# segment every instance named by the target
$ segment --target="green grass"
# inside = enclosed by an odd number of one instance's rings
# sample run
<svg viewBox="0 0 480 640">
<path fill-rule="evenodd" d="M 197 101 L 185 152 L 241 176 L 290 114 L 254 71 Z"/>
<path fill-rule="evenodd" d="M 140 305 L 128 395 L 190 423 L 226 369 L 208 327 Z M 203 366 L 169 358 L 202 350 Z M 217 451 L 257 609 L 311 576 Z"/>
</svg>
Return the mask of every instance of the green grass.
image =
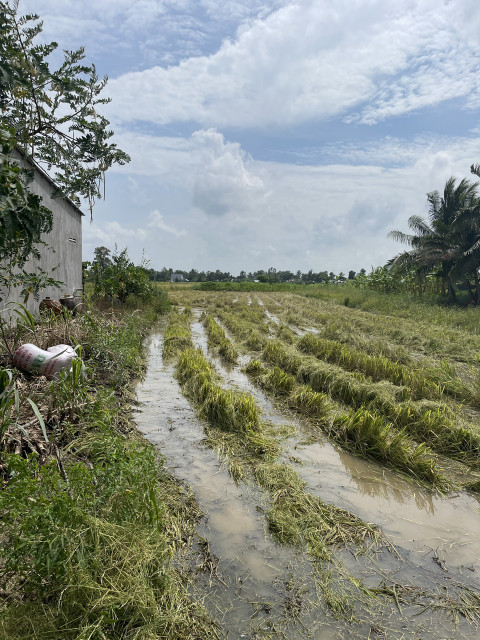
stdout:
<svg viewBox="0 0 480 640">
<path fill-rule="evenodd" d="M 336 442 L 345 449 L 363 457 L 378 462 L 408 475 L 419 481 L 429 483 L 443 491 L 451 485 L 446 477 L 438 471 L 436 463 L 425 444 L 416 445 L 407 435 L 404 429 L 400 429 L 378 412 L 362 408 L 334 417 L 334 410 L 330 398 L 332 394 L 319 393 L 309 386 L 298 383 L 298 379 L 277 366 L 267 370 L 258 360 L 250 362 L 245 369 L 255 381 L 302 415 L 312 419 Z M 270 358 L 275 356 L 289 366 L 288 355 L 278 343 L 272 342 L 266 346 Z M 301 376 L 302 369 L 300 364 L 298 371 Z"/>
<path fill-rule="evenodd" d="M 0 494 L 1 586 L 4 591 L 0 604 L 0 639 L 47 640 L 60 637 L 65 640 L 137 638 L 146 640 L 160 637 L 168 639 L 218 637 L 218 631 L 201 606 L 189 596 L 187 575 L 174 567 L 173 560 L 178 550 L 186 553 L 201 513 L 192 495 L 181 487 L 166 473 L 156 450 L 139 436 L 130 423 L 131 380 L 140 377 L 144 369 L 143 338 L 157 314 L 148 312 L 132 314 L 110 314 L 92 313 L 46 327 L 45 339 L 51 339 L 53 332 L 58 332 L 64 342 L 83 344 L 86 367 L 83 375 L 66 375 L 54 382 L 35 382 L 36 399 L 43 412 L 49 442 L 40 447 L 41 454 L 2 454 L 2 471 L 5 482 Z M 43 329 L 39 326 L 36 333 L 41 338 Z"/>
<path fill-rule="evenodd" d="M 273 431 L 267 433 L 256 404 L 250 395 L 223 388 L 217 384 L 215 373 L 201 350 L 185 349 L 178 358 L 176 375 L 185 393 L 197 407 L 199 413 L 209 424 L 206 442 L 229 460 L 229 469 L 234 479 L 238 481 L 245 478 L 247 469 L 251 470 L 257 482 L 271 494 L 272 503 L 267 514 L 267 520 L 271 531 L 280 542 L 305 547 L 312 556 L 318 559 L 332 559 L 327 547 L 343 545 L 355 545 L 366 546 L 380 544 L 381 536 L 376 527 L 365 523 L 354 515 L 326 503 L 305 491 L 305 484 L 291 467 L 275 462 L 281 452 Z M 280 386 L 288 393 L 289 384 L 281 374 Z"/>
<path fill-rule="evenodd" d="M 397 430 L 403 430 L 417 442 L 426 444 L 435 452 L 475 466 L 480 464 L 480 435 L 465 426 L 458 425 L 454 413 L 443 403 L 408 400 L 408 387 L 398 387 L 387 381 L 369 382 L 361 373 L 353 375 L 336 366 L 301 355 L 294 349 L 276 340 L 271 340 L 266 345 L 263 354 L 264 361 L 279 367 L 303 385 L 308 385 L 313 391 L 325 394 L 341 404 L 351 406 L 354 411 L 366 409 L 380 415 Z"/>
</svg>

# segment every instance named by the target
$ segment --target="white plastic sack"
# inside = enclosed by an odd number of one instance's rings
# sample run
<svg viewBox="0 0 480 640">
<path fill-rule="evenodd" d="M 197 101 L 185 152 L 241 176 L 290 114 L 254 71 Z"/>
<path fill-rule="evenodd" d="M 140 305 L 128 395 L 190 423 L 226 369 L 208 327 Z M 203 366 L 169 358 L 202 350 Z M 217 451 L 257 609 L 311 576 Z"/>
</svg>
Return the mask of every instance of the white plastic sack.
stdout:
<svg viewBox="0 0 480 640">
<path fill-rule="evenodd" d="M 76 357 L 76 353 L 74 349 L 74 348 L 69 345 L 64 344 L 60 344 L 47 348 L 47 352 L 53 353 L 56 354 L 63 354 L 65 353 L 69 355 L 73 358 Z"/>
<path fill-rule="evenodd" d="M 15 353 L 13 359 L 13 363 L 16 367 L 39 375 L 43 375 L 50 379 L 54 377 L 59 371 L 66 369 L 70 369 L 72 361 L 76 354 L 73 348 L 68 345 L 57 345 L 45 351 L 32 344 L 23 344 Z"/>
</svg>

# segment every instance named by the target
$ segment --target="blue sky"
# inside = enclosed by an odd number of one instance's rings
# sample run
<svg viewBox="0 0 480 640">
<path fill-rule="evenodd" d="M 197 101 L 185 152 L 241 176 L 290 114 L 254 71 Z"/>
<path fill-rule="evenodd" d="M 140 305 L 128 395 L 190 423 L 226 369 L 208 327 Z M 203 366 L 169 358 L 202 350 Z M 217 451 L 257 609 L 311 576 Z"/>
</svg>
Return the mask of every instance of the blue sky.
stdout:
<svg viewBox="0 0 480 640">
<path fill-rule="evenodd" d="M 263 268 L 346 271 L 380 265 L 402 248 L 385 236 L 393 228 L 406 229 L 409 215 L 427 213 L 426 193 L 442 187 L 449 176 L 470 177 L 469 166 L 480 159 L 480 10 L 475 0 L 150 0 L 21 0 L 20 13 L 37 12 L 44 19 L 44 38 L 57 41 L 61 48 L 85 47 L 87 57 L 109 81 L 105 93 L 113 99 L 105 109 L 119 146 L 131 155 L 132 162 L 107 174 L 107 199 L 96 204 L 93 223 L 84 223 L 84 259 L 90 259 L 96 246 L 127 248 L 132 258 L 139 262 L 143 251 L 153 267 L 220 269 L 235 273 Z"/>
</svg>

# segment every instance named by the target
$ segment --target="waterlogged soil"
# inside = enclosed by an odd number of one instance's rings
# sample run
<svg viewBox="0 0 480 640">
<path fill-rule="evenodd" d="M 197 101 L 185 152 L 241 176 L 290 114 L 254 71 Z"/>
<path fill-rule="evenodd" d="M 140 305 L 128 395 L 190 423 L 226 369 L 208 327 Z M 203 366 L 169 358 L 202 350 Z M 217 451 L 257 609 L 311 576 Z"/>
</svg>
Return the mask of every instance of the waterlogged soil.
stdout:
<svg viewBox="0 0 480 640">
<path fill-rule="evenodd" d="M 480 502 L 464 492 L 446 496 L 416 485 L 381 467 L 341 451 L 317 434 L 313 437 L 309 426 L 276 405 L 257 388 L 241 370 L 243 360 L 236 366 L 227 366 L 209 353 L 204 328 L 198 319 L 192 323 L 192 340 L 208 355 L 223 380 L 222 385 L 251 393 L 261 409 L 263 420 L 278 426 L 288 425 L 293 435 L 282 443 L 284 459 L 304 480 L 310 493 L 379 526 L 396 551 L 383 551 L 375 555 L 359 556 L 349 551 L 337 551 L 338 558 L 351 574 L 370 587 L 388 586 L 394 596 L 389 603 L 375 606 L 368 612 L 359 605 L 354 622 L 335 618 L 317 592 L 314 566 L 304 551 L 276 543 L 269 533 L 264 513 L 268 508 L 268 496 L 251 482 L 235 484 L 217 454 L 205 445 L 205 426 L 182 393 L 171 366 L 162 362 L 162 332 L 150 339 L 148 373 L 137 391 L 141 409 L 136 420 L 140 431 L 159 448 L 170 471 L 191 487 L 204 514 L 198 529 L 196 578 L 193 590 L 219 624 L 221 638 L 312 638 L 323 640 L 349 638 L 430 639 L 465 638 L 472 640 L 480 638 L 480 630 L 450 608 L 450 599 L 461 590 L 467 599 L 480 588 Z"/>
</svg>

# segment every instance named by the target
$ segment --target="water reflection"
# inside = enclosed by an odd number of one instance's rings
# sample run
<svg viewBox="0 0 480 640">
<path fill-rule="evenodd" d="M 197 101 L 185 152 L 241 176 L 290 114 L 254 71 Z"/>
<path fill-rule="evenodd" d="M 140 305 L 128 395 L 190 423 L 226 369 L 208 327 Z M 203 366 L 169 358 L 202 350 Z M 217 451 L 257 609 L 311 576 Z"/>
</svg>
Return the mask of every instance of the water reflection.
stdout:
<svg viewBox="0 0 480 640">
<path fill-rule="evenodd" d="M 350 476 L 356 487 L 361 494 L 374 498 L 380 498 L 386 502 L 393 502 L 397 505 L 402 505 L 413 498 L 417 508 L 433 516 L 435 512 L 435 508 L 432 491 L 410 483 L 385 469 L 379 469 L 352 455 L 342 451 L 338 451 L 339 459 Z"/>
</svg>

